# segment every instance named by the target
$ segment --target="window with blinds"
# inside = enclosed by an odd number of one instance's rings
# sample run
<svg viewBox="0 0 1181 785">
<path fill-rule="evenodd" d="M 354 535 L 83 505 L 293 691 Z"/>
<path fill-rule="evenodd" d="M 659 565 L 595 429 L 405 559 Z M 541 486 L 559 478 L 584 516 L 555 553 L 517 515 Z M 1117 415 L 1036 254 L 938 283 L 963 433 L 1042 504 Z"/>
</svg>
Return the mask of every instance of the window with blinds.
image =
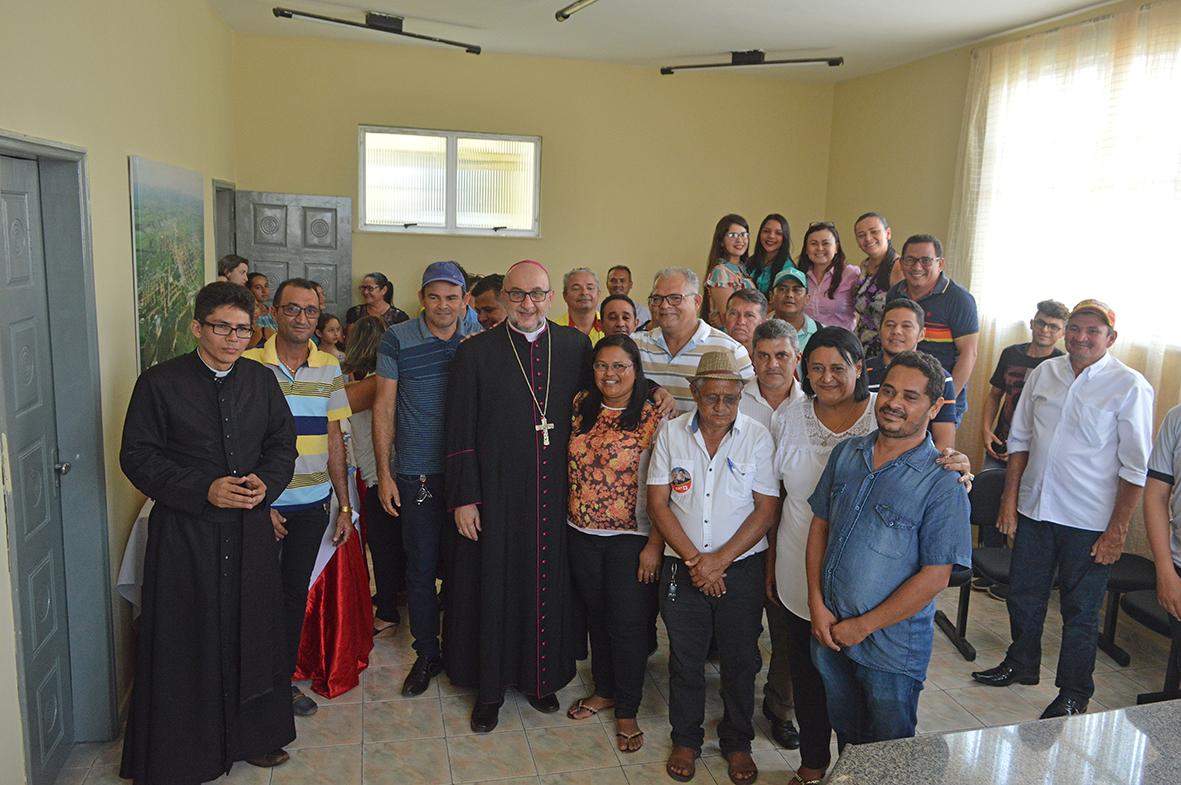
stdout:
<svg viewBox="0 0 1181 785">
<path fill-rule="evenodd" d="M 540 137 L 509 136 L 461 132 L 361 126 L 359 136 L 360 186 L 360 230 L 379 231 L 537 237 L 539 232 Z"/>
</svg>

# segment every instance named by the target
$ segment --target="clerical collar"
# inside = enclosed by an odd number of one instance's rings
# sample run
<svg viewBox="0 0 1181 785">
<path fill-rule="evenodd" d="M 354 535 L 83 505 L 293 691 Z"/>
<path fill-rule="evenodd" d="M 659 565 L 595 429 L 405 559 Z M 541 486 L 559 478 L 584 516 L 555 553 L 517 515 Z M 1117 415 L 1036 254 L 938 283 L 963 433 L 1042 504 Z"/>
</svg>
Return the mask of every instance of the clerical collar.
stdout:
<svg viewBox="0 0 1181 785">
<path fill-rule="evenodd" d="M 530 343 L 535 342 L 546 329 L 546 322 L 543 321 L 542 326 L 533 331 L 529 332 L 521 330 L 512 325 L 511 321 L 506 320 L 509 328 L 521 335 Z"/>
<path fill-rule="evenodd" d="M 224 371 L 215 369 L 207 363 L 202 355 L 201 351 L 197 348 L 196 353 L 203 364 L 213 373 L 216 378 L 220 379 L 225 377 L 233 370 L 233 365 Z"/>
</svg>

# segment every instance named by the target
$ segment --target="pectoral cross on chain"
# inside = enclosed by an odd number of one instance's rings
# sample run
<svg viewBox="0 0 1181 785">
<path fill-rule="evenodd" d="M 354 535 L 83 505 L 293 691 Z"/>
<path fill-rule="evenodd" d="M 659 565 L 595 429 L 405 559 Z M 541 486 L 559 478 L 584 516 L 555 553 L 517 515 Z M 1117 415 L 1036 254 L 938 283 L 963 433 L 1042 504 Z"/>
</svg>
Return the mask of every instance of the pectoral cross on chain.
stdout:
<svg viewBox="0 0 1181 785">
<path fill-rule="evenodd" d="M 543 437 L 543 446 L 547 447 L 550 446 L 550 440 L 549 431 L 554 428 L 554 423 L 548 421 L 543 413 L 541 417 L 541 423 L 535 426 L 535 431 L 540 432 Z"/>
</svg>

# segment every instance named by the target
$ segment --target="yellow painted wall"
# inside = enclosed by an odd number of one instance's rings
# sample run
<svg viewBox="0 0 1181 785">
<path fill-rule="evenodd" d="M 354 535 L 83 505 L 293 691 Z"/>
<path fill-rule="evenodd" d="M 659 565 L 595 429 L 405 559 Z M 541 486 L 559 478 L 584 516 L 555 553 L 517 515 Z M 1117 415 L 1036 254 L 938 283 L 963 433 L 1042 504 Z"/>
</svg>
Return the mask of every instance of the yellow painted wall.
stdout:
<svg viewBox="0 0 1181 785">
<path fill-rule="evenodd" d="M 233 178 L 233 129 L 230 121 L 231 33 L 203 0 L 125 0 L 112 4 L 75 0 L 68 2 L 5 2 L 0 17 L 0 89 L 0 130 L 80 146 L 88 151 L 90 199 L 101 368 L 108 505 L 113 576 L 131 523 L 142 500 L 124 478 L 116 462 L 124 413 L 136 373 L 128 159 L 133 154 L 199 171 L 206 182 L 207 216 L 212 216 L 210 178 Z M 22 769 L 19 710 L 10 696 L 16 682 L 11 593 L 6 552 L 0 568 L 0 759 L 9 778 Z M 125 603 L 115 600 L 120 694 L 128 685 L 128 628 Z M 207 220 L 206 258 L 212 264 L 212 222 Z"/>
<path fill-rule="evenodd" d="M 396 45 L 240 35 L 236 37 L 237 186 L 242 189 L 357 196 L 357 129 L 363 124 L 542 135 L 541 238 L 475 238 L 354 232 L 353 278 L 377 269 L 395 282 L 395 303 L 414 313 L 421 270 L 433 259 L 455 259 L 473 272 L 498 272 L 522 257 L 541 260 L 555 273 L 586 265 L 604 273 L 612 263 L 631 265 L 640 296 L 646 296 L 651 273 L 660 266 L 679 263 L 703 272 L 713 225 L 725 212 L 738 211 L 756 224 L 768 212 L 782 212 L 796 225 L 818 218 L 825 204 L 832 85 L 794 83 L 749 76 L 682 74 L 661 77 L 655 68 L 489 54 L 476 57 L 455 51 Z M 298 78 L 280 90 L 262 85 L 274 69 L 291 76 L 291 64 L 298 64 Z"/>
</svg>

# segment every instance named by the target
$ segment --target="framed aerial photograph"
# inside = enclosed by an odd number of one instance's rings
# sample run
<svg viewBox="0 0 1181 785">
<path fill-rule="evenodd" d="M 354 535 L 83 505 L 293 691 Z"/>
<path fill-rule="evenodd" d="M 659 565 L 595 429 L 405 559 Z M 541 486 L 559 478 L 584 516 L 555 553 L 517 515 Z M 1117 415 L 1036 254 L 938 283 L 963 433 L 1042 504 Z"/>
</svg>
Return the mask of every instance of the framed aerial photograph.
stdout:
<svg viewBox="0 0 1181 785">
<path fill-rule="evenodd" d="M 194 296 L 204 283 L 204 181 L 200 173 L 138 157 L 130 156 L 130 180 L 138 358 L 140 371 L 192 350 L 196 345 L 190 331 Z"/>
</svg>

